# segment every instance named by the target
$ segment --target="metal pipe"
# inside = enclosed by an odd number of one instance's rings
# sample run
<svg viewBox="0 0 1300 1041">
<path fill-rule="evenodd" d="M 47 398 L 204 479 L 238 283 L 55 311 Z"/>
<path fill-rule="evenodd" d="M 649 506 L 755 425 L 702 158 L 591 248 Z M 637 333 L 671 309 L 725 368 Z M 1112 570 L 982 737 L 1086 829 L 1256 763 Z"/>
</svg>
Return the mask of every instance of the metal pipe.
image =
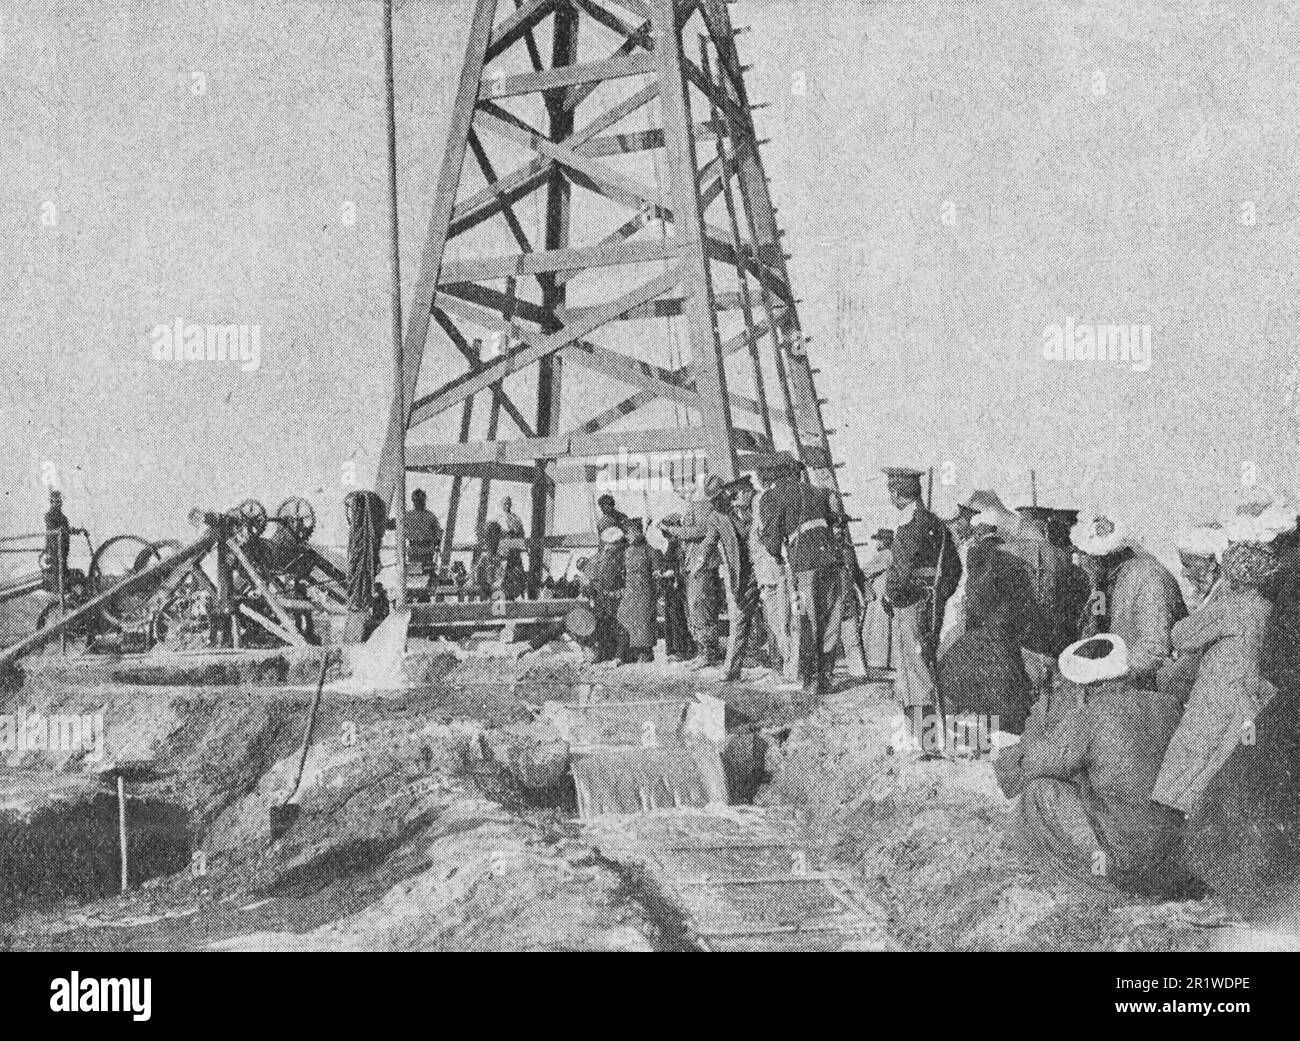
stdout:
<svg viewBox="0 0 1300 1041">
<path fill-rule="evenodd" d="M 61 529 L 50 529 L 55 532 L 56 542 L 56 551 L 55 555 L 57 572 L 57 586 L 60 621 L 66 615 L 65 558 L 64 546 Z M 60 655 L 66 657 L 67 647 L 67 639 L 66 628 L 59 631 Z"/>
<path fill-rule="evenodd" d="M 116 777 L 119 815 L 119 830 L 121 893 L 127 893 L 129 886 L 128 850 L 127 841 L 127 810 L 124 775 L 119 772 Z"/>
<path fill-rule="evenodd" d="M 409 417 L 407 402 L 404 355 L 400 271 L 400 250 L 397 184 L 393 28 L 393 0 L 384 0 L 383 9 L 386 94 L 388 193 L 390 215 L 391 307 L 394 360 L 394 393 L 400 419 L 400 435 L 396 447 L 395 515 L 394 520 L 398 574 L 395 604 L 399 610 L 407 607 L 407 554 L 404 519 L 406 507 L 406 469 L 405 446 Z"/>
</svg>

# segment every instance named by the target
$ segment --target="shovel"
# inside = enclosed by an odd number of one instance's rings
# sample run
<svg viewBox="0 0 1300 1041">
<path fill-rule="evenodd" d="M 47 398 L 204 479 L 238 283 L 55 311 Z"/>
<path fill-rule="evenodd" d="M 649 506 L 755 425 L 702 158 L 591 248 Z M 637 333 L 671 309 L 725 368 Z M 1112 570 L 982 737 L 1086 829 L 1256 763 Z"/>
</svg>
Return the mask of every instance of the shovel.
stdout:
<svg viewBox="0 0 1300 1041">
<path fill-rule="evenodd" d="M 310 708 L 308 723 L 301 750 L 293 789 L 284 804 L 271 806 L 269 812 L 269 822 L 270 836 L 273 841 L 281 837 L 293 826 L 300 814 L 300 806 L 294 802 L 302 780 L 306 760 L 313 738 L 327 672 L 333 657 L 333 650 L 327 650 L 323 656 L 320 673 Z"/>
</svg>

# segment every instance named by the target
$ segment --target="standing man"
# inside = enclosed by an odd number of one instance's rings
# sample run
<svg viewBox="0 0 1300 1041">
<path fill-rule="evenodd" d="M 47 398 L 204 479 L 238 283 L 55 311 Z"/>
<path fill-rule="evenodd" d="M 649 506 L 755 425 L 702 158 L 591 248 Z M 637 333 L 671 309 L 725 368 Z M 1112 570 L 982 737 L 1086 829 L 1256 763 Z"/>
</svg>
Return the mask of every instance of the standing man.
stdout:
<svg viewBox="0 0 1300 1041">
<path fill-rule="evenodd" d="M 685 581 L 685 556 L 680 540 L 669 534 L 667 530 L 681 526 L 681 515 L 674 514 L 662 519 L 660 527 L 665 543 L 664 549 L 655 551 L 656 573 L 664 607 L 666 656 L 671 661 L 687 661 L 693 657 L 696 649 L 687 624 Z"/>
<path fill-rule="evenodd" d="M 893 608 L 895 693 L 902 707 L 912 716 L 917 741 L 922 738 L 925 712 L 942 708 L 934 677 L 935 657 L 946 603 L 954 592 L 963 572 L 956 546 L 946 526 L 922 502 L 920 470 L 892 467 L 884 469 L 891 502 L 902 516 L 892 546 L 893 556 L 885 587 L 886 599 Z"/>
<path fill-rule="evenodd" d="M 502 499 L 502 515 L 500 523 L 503 539 L 513 542 L 525 539 L 525 530 L 523 520 L 513 512 L 513 501 L 509 496 Z M 526 575 L 521 549 L 510 546 L 504 552 L 508 572 L 514 575 Z M 523 584 L 527 586 L 526 578 Z"/>
<path fill-rule="evenodd" d="M 424 490 L 416 489 L 411 494 L 412 508 L 406 512 L 404 520 L 404 531 L 408 549 L 408 561 L 419 570 L 427 573 L 433 570 L 434 562 L 441 548 L 443 533 L 438 517 L 427 509 L 427 497 Z"/>
<path fill-rule="evenodd" d="M 793 680 L 797 674 L 797 662 L 792 651 L 790 598 L 784 567 L 767 549 L 763 541 L 761 519 L 762 501 L 768 490 L 775 482 L 782 467 L 793 463 L 793 459 L 785 453 L 781 453 L 758 470 L 757 477 L 760 486 L 751 505 L 752 516 L 748 538 L 751 560 L 763 607 L 765 620 L 779 665 L 786 678 Z"/>
<path fill-rule="evenodd" d="M 56 593 L 59 589 L 60 575 L 65 583 L 67 576 L 67 561 L 70 548 L 70 524 L 62 508 L 62 493 L 52 488 L 49 493 L 49 507 L 44 516 L 46 535 L 46 551 L 49 561 L 49 576 L 47 590 Z"/>
<path fill-rule="evenodd" d="M 792 607 L 799 633 L 800 675 L 806 697 L 828 692 L 835 648 L 840 639 L 844 573 L 842 552 L 833 530 L 837 520 L 829 492 L 803 480 L 801 464 L 784 467 L 761 501 L 760 516 L 763 543 L 774 560 L 788 564 L 793 577 L 795 602 Z"/>
<path fill-rule="evenodd" d="M 723 661 L 719 643 L 719 568 L 721 561 L 717 538 L 708 538 L 713 525 L 712 516 L 715 511 L 712 501 L 722 492 L 722 481 L 715 476 L 710 476 L 703 489 L 692 500 L 682 515 L 680 525 L 660 525 L 667 536 L 680 540 L 685 548 L 687 608 L 690 631 L 698 649 L 692 663 L 698 667 L 716 666 Z"/>
<path fill-rule="evenodd" d="M 752 507 L 752 502 L 741 510 L 733 500 L 733 495 L 740 498 L 753 489 L 747 477 L 728 485 L 720 485 L 720 494 L 714 498 L 709 537 L 716 539 L 725 574 L 729 625 L 727 646 L 723 666 L 724 679 L 731 681 L 739 679 L 750 632 L 759 609 L 760 592 L 756 582 L 748 545 L 748 531 L 751 523 L 745 519 L 745 512 Z"/>
<path fill-rule="evenodd" d="M 625 663 L 652 661 L 657 640 L 657 614 L 658 594 L 652 548 L 646 543 L 643 520 L 639 518 L 630 518 L 625 522 L 626 546 L 624 553 L 624 586 L 616 611 L 616 617 L 619 624 L 619 660 Z"/>
<path fill-rule="evenodd" d="M 591 566 L 589 573 L 593 602 L 593 609 L 596 619 L 594 662 L 616 664 L 621 650 L 626 646 L 621 639 L 618 617 L 618 608 L 625 584 L 625 537 L 621 527 L 608 526 L 601 533 L 601 546 Z"/>
</svg>

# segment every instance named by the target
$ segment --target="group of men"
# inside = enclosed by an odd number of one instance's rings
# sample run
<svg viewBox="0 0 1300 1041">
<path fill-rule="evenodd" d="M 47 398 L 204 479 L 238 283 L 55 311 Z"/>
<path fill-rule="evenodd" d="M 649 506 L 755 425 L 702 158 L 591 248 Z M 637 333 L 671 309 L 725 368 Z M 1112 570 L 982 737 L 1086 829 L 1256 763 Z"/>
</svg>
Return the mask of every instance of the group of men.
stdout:
<svg viewBox="0 0 1300 1041">
<path fill-rule="evenodd" d="M 864 583 L 849 539 L 846 520 L 834 493 L 813 483 L 806 468 L 786 452 L 762 457 L 753 474 L 728 482 L 710 475 L 681 512 L 664 517 L 657 525 L 664 546 L 642 549 L 646 534 L 642 520 L 624 516 L 610 495 L 601 497 L 597 525 L 603 545 L 589 571 L 597 620 L 597 660 L 645 658 L 652 654 L 657 599 L 662 598 L 667 654 L 698 668 L 720 667 L 724 678 L 737 679 L 750 656 L 761 661 L 786 680 L 800 683 L 809 695 L 826 691 L 841 643 L 853 668 L 863 670 L 858 593 Z M 728 621 L 724 643 L 722 617 Z"/>
<path fill-rule="evenodd" d="M 447 568 L 445 578 L 456 586 L 460 596 L 470 592 L 484 599 L 515 599 L 528 593 L 528 577 L 523 558 L 524 523 L 514 511 L 512 498 L 502 499 L 500 518 L 485 521 L 481 529 L 471 571 L 458 561 Z M 441 576 L 444 558 L 450 555 L 442 523 L 427 505 L 427 495 L 423 489 L 415 489 L 411 495 L 412 504 L 403 517 L 408 565 L 414 573 Z"/>
<path fill-rule="evenodd" d="M 999 750 L 993 764 L 1005 794 L 1018 798 L 1019 840 L 1032 865 L 1095 893 L 1180 898 L 1210 893 L 1230 912 L 1250 916 L 1294 892 L 1300 873 L 1300 586 L 1300 508 L 1271 493 L 1248 495 L 1214 520 L 1184 528 L 1177 542 L 1187 591 L 1129 527 L 1108 512 L 1025 507 L 1013 513 L 993 491 L 976 491 L 944 522 L 923 504 L 918 471 L 887 470 L 891 499 L 903 515 L 884 567 L 884 602 L 892 613 L 896 697 L 913 714 L 915 746 L 924 758 L 949 754 L 950 720 L 979 716 L 989 729 L 1020 737 Z"/>
</svg>

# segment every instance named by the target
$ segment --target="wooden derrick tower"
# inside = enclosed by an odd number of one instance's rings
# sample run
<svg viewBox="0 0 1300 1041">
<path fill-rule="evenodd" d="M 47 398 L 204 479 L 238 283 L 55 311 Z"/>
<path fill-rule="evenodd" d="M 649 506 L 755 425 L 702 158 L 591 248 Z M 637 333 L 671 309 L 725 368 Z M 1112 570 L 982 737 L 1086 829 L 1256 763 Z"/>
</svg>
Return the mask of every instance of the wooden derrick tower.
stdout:
<svg viewBox="0 0 1300 1041">
<path fill-rule="evenodd" d="M 797 453 L 820 484 L 835 488 L 835 474 L 732 29 L 725 0 L 472 0 L 472 19 L 436 195 L 403 337 L 405 407 L 395 393 L 376 488 L 391 505 L 404 449 L 406 470 L 449 479 L 447 547 L 472 528 L 461 497 L 466 480 L 478 481 L 478 524 L 486 517 L 490 481 L 510 482 L 517 502 L 531 501 L 531 536 L 542 549 L 589 544 L 593 473 L 631 467 L 698 481 L 705 471 L 729 480 L 774 448 Z M 567 488 L 588 506 L 561 507 Z"/>
</svg>

